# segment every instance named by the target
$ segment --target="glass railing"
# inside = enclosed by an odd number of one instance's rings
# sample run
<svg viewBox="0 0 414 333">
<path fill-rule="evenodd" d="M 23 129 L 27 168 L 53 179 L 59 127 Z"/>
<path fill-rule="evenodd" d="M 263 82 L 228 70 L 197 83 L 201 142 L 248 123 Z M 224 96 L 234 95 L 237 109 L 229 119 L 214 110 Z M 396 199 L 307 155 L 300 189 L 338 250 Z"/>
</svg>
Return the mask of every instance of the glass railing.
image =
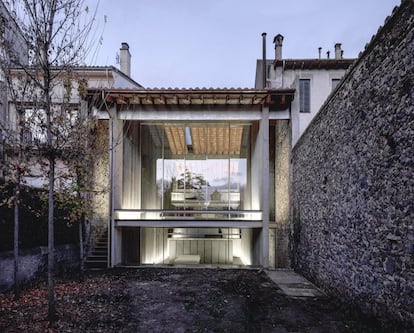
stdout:
<svg viewBox="0 0 414 333">
<path fill-rule="evenodd" d="M 115 210 L 115 220 L 121 221 L 164 220 L 208 220 L 215 221 L 213 220 L 244 221 L 250 221 L 255 222 L 262 221 L 262 211 L 258 210 L 251 210 L 247 211 L 239 210 L 156 210 L 146 209 L 142 210 L 124 209 L 119 210 Z"/>
</svg>

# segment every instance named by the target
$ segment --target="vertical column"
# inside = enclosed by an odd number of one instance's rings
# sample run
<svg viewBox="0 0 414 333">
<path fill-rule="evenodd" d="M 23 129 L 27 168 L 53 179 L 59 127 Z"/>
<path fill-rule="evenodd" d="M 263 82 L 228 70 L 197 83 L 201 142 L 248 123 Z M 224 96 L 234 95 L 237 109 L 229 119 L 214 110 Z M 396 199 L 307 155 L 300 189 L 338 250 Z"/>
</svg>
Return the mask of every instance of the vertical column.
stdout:
<svg viewBox="0 0 414 333">
<path fill-rule="evenodd" d="M 121 208 L 122 192 L 123 152 L 123 124 L 122 120 L 118 119 L 116 109 L 112 108 L 108 111 L 110 116 L 110 174 L 111 178 L 110 185 L 110 235 L 109 239 L 110 245 L 110 254 L 108 262 L 109 267 L 113 267 L 121 261 L 121 251 L 122 247 L 120 233 L 122 232 L 115 230 L 114 210 Z"/>
<path fill-rule="evenodd" d="M 261 179 L 261 191 L 260 193 L 262 214 L 263 218 L 263 225 L 261 235 L 262 250 L 261 256 L 262 266 L 267 269 L 269 265 L 269 195 L 270 186 L 269 188 L 269 111 L 268 107 L 263 107 L 262 114 L 262 118 L 260 122 L 259 138 L 262 142 L 261 152 L 262 156 L 261 162 L 262 162 L 261 172 L 262 170 Z"/>
<path fill-rule="evenodd" d="M 289 251 L 290 217 L 290 194 L 291 190 L 290 171 L 291 147 L 291 130 L 289 120 L 278 120 L 276 124 L 275 133 L 275 220 L 276 224 L 275 235 L 275 268 L 286 268 L 290 266 Z"/>
</svg>

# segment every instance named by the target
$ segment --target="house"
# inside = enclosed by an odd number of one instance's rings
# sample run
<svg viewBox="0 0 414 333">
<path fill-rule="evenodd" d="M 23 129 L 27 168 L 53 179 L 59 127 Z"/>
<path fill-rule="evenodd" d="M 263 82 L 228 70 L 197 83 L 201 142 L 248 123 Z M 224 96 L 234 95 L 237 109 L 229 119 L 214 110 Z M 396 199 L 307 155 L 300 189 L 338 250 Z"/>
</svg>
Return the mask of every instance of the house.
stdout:
<svg viewBox="0 0 414 333">
<path fill-rule="evenodd" d="M 282 52 L 284 38 L 280 33 L 274 37 L 273 43 L 275 44 L 275 58 L 271 60 L 267 60 L 264 54 L 264 59 L 257 60 L 255 88 L 286 88 L 295 89 L 295 97 L 292 103 L 291 115 L 292 137 L 292 145 L 294 146 L 313 118 L 319 110 L 327 98 L 336 87 L 343 76 L 355 59 L 343 59 L 343 51 L 340 43 L 335 44 L 334 53 L 333 57 L 330 56 L 330 51 L 327 51 L 326 58 L 322 58 L 322 49 L 319 47 L 318 58 L 312 59 L 283 59 Z M 263 69 L 263 63 L 267 64 Z M 265 35 L 263 35 L 264 41 L 265 44 Z"/>
<path fill-rule="evenodd" d="M 343 66 L 352 61 L 340 59 L 332 60 L 286 61 L 281 60 L 281 49 L 277 49 L 277 60 L 266 63 L 266 83 L 260 86 L 260 75 L 255 89 L 145 89 L 130 78 L 130 56 L 128 43 L 122 43 L 120 54 L 121 70 L 111 67 L 75 67 L 69 80 L 72 92 L 69 103 L 76 112 L 91 111 L 99 118 L 98 134 L 107 139 L 107 155 L 96 157 L 93 173 L 97 187 L 109 187 L 109 192 L 94 197 L 97 209 L 92 220 L 95 235 L 108 233 L 109 253 L 102 258 L 109 267 L 120 265 L 189 264 L 253 266 L 272 267 L 289 267 L 290 209 L 290 158 L 292 142 L 292 130 L 299 126 L 294 117 L 308 119 L 299 113 L 298 101 L 303 99 L 308 113 L 318 107 L 312 90 L 307 90 L 308 98 L 302 97 L 302 80 L 308 80 L 307 88 L 311 88 L 319 76 L 325 76 L 327 68 L 332 71 L 332 79 L 338 79 L 344 72 Z M 68 78 L 58 78 L 53 93 L 54 104 L 64 103 Z M 25 137 L 28 143 L 45 139 L 41 128 L 32 123 Z M 40 186 L 44 181 L 34 166 L 25 181 L 32 186 Z M 17 124 L 15 104 L 9 102 L 5 120 L 9 127 Z M 25 108 L 25 115 L 30 118 L 32 110 L 30 102 L 23 99 L 18 103 Z M 65 163 L 57 163 L 57 173 L 65 171 Z M 18 77 L 21 70 L 17 67 L 11 74 Z"/>
<path fill-rule="evenodd" d="M 4 158 L 4 148 L 6 137 L 3 126 L 2 126 L 6 121 L 6 112 L 8 100 L 7 95 L 7 79 L 4 72 L 1 69 L 3 68 L 3 64 L 24 65 L 28 64 L 28 49 L 24 42 L 24 39 L 21 30 L 2 1 L 0 1 L 0 80 L 0 165 Z M 0 170 L 0 177 L 3 176 L 1 168 Z"/>
<path fill-rule="evenodd" d="M 75 67 L 69 72 L 58 67 L 52 68 L 52 72 L 57 76 L 54 82 L 52 96 L 52 101 L 54 105 L 60 105 L 64 103 L 66 108 L 70 108 L 71 112 L 79 112 L 81 109 L 81 95 L 87 87 L 91 87 L 95 89 L 114 88 L 125 89 L 142 88 L 142 86 L 130 78 L 130 56 L 128 43 L 122 43 L 120 53 L 123 60 L 121 70 L 111 66 L 102 67 L 96 66 L 83 66 Z M 22 97 L 17 97 L 19 108 L 23 107 L 23 111 L 25 119 L 25 129 L 24 140 L 26 145 L 35 145 L 46 141 L 45 127 L 41 125 L 44 114 L 41 110 L 37 110 L 33 102 L 36 92 L 32 91 Z M 10 134 L 17 127 L 18 115 L 15 102 L 11 96 L 7 96 L 7 100 L 3 111 L 1 123 L 1 128 Z M 25 178 L 26 185 L 38 187 L 42 186 L 45 182 L 40 172 L 39 168 L 34 167 Z M 21 78 L 25 76 L 25 70 L 31 70 L 31 66 L 24 69 L 20 67 L 11 67 L 9 74 L 12 85 L 18 86 Z M 59 167 L 64 169 L 64 165 L 58 164 L 58 170 Z M 68 96 L 68 86 L 71 93 Z"/>
<path fill-rule="evenodd" d="M 273 267 L 282 265 L 276 263 L 274 234 L 279 224 L 288 222 L 290 216 L 275 216 L 275 205 L 282 207 L 281 211 L 288 212 L 288 191 L 283 191 L 286 179 L 277 176 L 287 172 L 289 165 L 289 151 L 280 146 L 277 154 L 269 153 L 275 140 L 284 146 L 294 89 L 88 89 L 87 101 L 109 133 L 109 173 L 102 167 L 101 181 L 110 183 L 109 199 L 107 204 L 109 225 L 109 268 L 119 265 L 188 264 L 254 266 Z M 270 199 L 268 194 L 275 191 L 276 186 L 279 190 L 276 200 Z M 275 175 L 275 181 L 269 182 L 270 168 Z M 287 258 L 287 248 L 283 255 Z M 106 165 L 97 161 L 97 165 Z"/>
<path fill-rule="evenodd" d="M 84 66 L 74 67 L 70 72 L 57 67 L 51 69 L 55 78 L 53 84 L 52 100 L 54 107 L 60 107 L 64 104 L 65 112 L 76 114 L 82 110 L 82 96 L 88 87 L 98 90 L 103 89 L 143 89 L 140 84 L 130 78 L 130 55 L 128 43 L 122 43 L 120 51 L 121 63 L 120 69 L 110 66 Z M 18 113 L 16 107 L 19 106 L 20 116 L 25 119 L 21 124 L 24 128 L 23 143 L 27 151 L 35 152 L 46 140 L 44 121 L 45 112 L 33 103 L 35 91 L 17 99 L 7 94 L 0 125 L 5 143 L 11 143 L 17 138 L 10 136 L 17 135 Z M 48 183 L 47 175 L 42 168 L 42 160 L 35 156 L 31 158 L 22 180 L 27 186 L 40 187 Z M 97 206 L 93 219 L 94 223 L 91 227 L 91 233 L 92 239 L 107 226 L 107 211 L 102 212 L 100 200 L 106 201 L 108 184 L 101 184 L 100 189 L 95 191 L 101 193 L 94 198 Z M 67 172 L 67 165 L 57 158 L 56 163 L 56 189 L 66 186 L 63 182 L 68 181 Z M 26 73 L 22 67 L 12 67 L 9 72 L 9 81 L 17 86 Z M 9 172 L 7 162 L 15 157 L 13 149 L 3 151 L 2 159 L 7 163 L 1 163 L 1 177 L 7 177 Z M 25 67 L 25 70 L 32 70 L 32 67 Z M 33 67 L 33 72 L 37 68 Z"/>
<path fill-rule="evenodd" d="M 276 45 L 276 60 L 257 62 L 256 89 L 88 89 L 87 103 L 98 116 L 109 136 L 109 172 L 103 167 L 99 173 L 101 181 L 110 184 L 108 204 L 101 204 L 108 212 L 109 253 L 103 259 L 109 267 L 163 264 L 173 265 L 188 264 L 277 267 L 282 268 L 290 267 L 291 214 L 290 209 L 290 167 L 292 140 L 296 140 L 353 61 L 344 59 L 338 43 L 335 59 L 283 60 L 281 56 L 283 36 L 279 35 L 275 38 Z M 263 63 L 267 63 L 265 75 L 261 75 Z"/>
</svg>

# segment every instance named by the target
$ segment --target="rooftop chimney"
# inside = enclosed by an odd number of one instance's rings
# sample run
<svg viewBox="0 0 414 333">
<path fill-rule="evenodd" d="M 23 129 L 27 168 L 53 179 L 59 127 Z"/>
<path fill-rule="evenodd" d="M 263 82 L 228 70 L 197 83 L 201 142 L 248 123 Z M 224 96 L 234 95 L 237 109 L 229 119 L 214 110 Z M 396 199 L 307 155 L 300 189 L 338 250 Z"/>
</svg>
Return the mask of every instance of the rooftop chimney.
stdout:
<svg viewBox="0 0 414 333">
<path fill-rule="evenodd" d="M 279 34 L 275 36 L 273 42 L 275 45 L 275 60 L 282 60 L 282 46 L 284 37 L 280 34 Z"/>
<path fill-rule="evenodd" d="M 342 59 L 343 55 L 342 57 L 341 43 L 336 43 L 335 46 L 335 59 L 338 60 L 338 59 Z"/>
<path fill-rule="evenodd" d="M 129 51 L 129 46 L 126 42 L 122 42 L 124 43 L 121 43 L 120 54 L 120 70 L 125 74 L 128 76 L 131 76 L 131 55 Z"/>
<path fill-rule="evenodd" d="M 266 51 L 266 35 L 267 35 L 264 31 L 262 34 L 262 67 L 263 85 L 263 89 L 266 89 L 267 81 L 267 70 Z"/>
</svg>

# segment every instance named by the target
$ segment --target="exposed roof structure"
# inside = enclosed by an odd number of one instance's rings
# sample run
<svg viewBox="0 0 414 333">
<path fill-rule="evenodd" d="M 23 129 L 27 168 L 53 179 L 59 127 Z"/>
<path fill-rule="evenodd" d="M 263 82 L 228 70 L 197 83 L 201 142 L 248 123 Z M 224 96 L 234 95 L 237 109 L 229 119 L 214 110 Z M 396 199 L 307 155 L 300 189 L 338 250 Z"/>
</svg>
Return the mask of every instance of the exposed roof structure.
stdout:
<svg viewBox="0 0 414 333">
<path fill-rule="evenodd" d="M 277 105 L 282 108 L 287 106 L 293 100 L 295 89 L 273 89 L 273 90 L 229 88 L 217 89 L 210 88 L 180 89 L 175 88 L 161 89 L 156 88 L 154 89 L 140 89 L 126 90 L 112 89 L 96 90 L 92 89 L 88 90 L 88 94 L 92 99 L 93 95 L 102 100 L 104 98 L 106 103 L 126 104 L 137 105 Z"/>
</svg>

